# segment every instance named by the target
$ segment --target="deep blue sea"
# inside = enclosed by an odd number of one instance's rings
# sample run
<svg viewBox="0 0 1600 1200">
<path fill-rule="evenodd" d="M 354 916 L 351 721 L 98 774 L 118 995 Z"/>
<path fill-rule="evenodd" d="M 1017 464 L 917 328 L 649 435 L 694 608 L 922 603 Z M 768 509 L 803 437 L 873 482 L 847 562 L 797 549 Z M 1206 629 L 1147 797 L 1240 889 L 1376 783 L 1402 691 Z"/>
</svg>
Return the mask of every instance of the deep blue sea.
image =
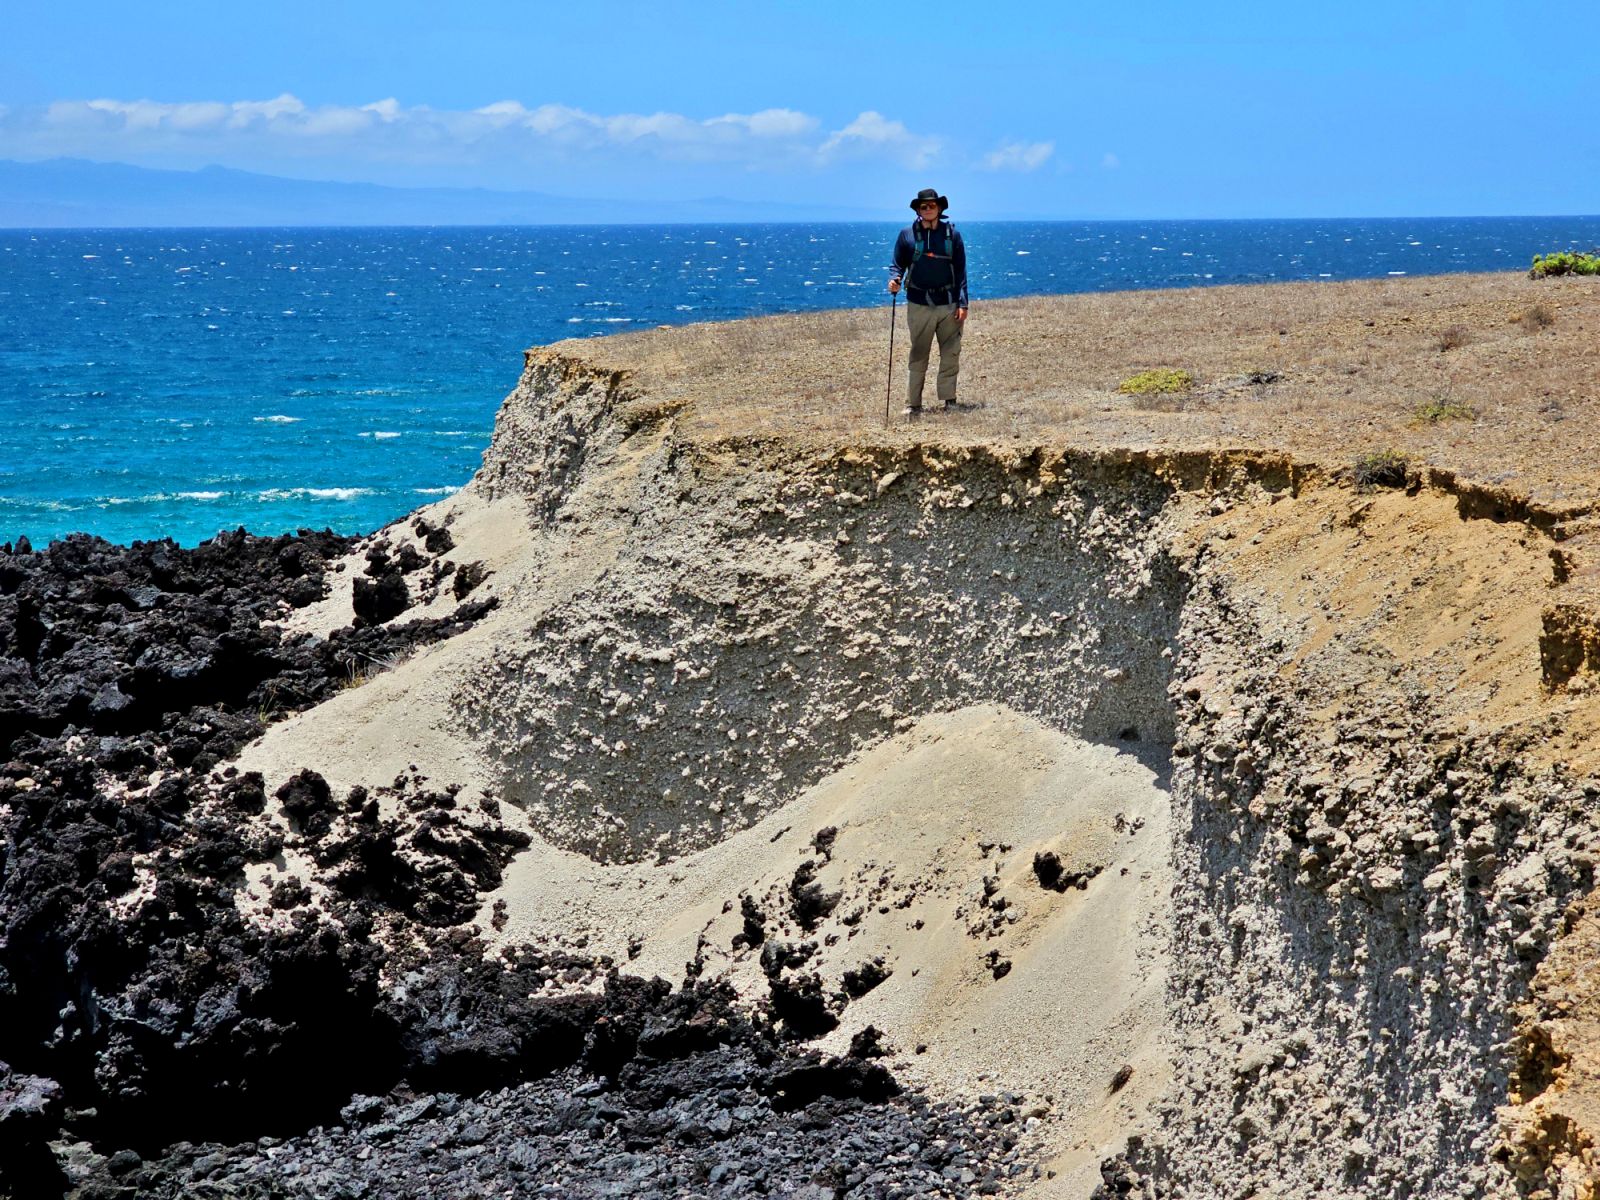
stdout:
<svg viewBox="0 0 1600 1200">
<path fill-rule="evenodd" d="M 36 544 L 80 530 L 121 542 L 169 535 L 187 546 L 231 526 L 270 534 L 305 526 L 364 533 L 464 484 L 477 467 L 500 401 L 518 379 L 523 348 L 567 337 L 768 313 L 881 304 L 893 225 L 771 225 L 397 229 L 0 231 L 0 413 L 6 449 L 0 464 L 0 542 L 25 534 Z M 1600 245 L 1600 217 L 959 224 L 967 240 L 973 300 L 1032 294 L 1525 268 L 1535 252 Z"/>
</svg>

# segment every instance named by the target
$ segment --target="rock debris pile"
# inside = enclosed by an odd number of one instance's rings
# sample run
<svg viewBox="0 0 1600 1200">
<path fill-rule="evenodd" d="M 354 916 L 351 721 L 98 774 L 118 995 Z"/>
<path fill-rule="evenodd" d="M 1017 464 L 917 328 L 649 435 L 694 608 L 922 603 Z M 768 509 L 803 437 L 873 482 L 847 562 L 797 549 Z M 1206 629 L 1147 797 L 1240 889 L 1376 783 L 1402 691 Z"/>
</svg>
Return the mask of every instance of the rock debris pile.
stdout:
<svg viewBox="0 0 1600 1200">
<path fill-rule="evenodd" d="M 228 533 L 189 552 L 164 542 L 120 548 L 77 536 L 36 553 L 23 542 L 0 553 L 0 1174 L 0 1196 L 502 1196 L 509 1180 L 529 1195 L 969 1195 L 1031 1170 L 1018 1148 L 1019 1113 L 1002 1098 L 962 1111 L 901 1091 L 873 1038 L 839 1058 L 814 1053 L 737 1007 L 723 985 L 670 986 L 620 974 L 612 962 L 519 946 L 490 953 L 468 924 L 528 835 L 500 821 L 497 805 L 411 772 L 386 787 L 338 789 L 309 769 L 272 788 L 259 774 L 220 766 L 270 721 L 360 683 L 362 661 L 392 660 L 467 628 L 494 605 L 471 600 L 473 570 L 450 616 L 384 624 L 363 617 L 326 639 L 283 635 L 275 620 L 326 595 L 332 562 L 352 549 L 349 539 L 311 532 L 275 539 Z M 421 562 L 399 567 L 382 553 L 370 578 L 413 577 L 463 578 Z M 287 857 L 305 868 L 257 891 L 258 866 Z"/>
<path fill-rule="evenodd" d="M 333 1122 L 287 1139 L 268 1137 L 240 1145 L 180 1144 L 146 1160 L 128 1154 L 74 1165 L 82 1195 L 346 1198 L 367 1197 L 722 1197 L 785 1196 L 815 1200 L 845 1196 L 929 1197 L 995 1194 L 1007 1183 L 1037 1174 L 1016 1148 L 1022 1121 L 1015 1104 L 998 1094 L 961 1109 L 941 1108 L 918 1094 L 902 1095 L 886 1068 L 866 1057 L 825 1058 L 777 1044 L 734 1012 L 714 989 L 676 993 L 611 976 L 604 1000 L 569 1011 L 570 1030 L 541 1032 L 532 1054 L 587 1047 L 582 1061 L 546 1077 L 478 1093 L 398 1090 L 384 1097 L 356 1095 Z"/>
</svg>

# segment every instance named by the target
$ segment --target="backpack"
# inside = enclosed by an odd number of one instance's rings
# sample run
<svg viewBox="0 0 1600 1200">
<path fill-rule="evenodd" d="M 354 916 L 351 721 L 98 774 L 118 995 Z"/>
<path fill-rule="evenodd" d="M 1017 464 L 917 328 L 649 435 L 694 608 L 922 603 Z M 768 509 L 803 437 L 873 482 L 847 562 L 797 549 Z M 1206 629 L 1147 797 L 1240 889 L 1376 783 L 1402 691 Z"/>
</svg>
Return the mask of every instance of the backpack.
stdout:
<svg viewBox="0 0 1600 1200">
<path fill-rule="evenodd" d="M 906 272 L 907 283 L 927 291 L 947 291 L 953 289 L 956 284 L 954 261 L 954 226 L 942 219 L 934 231 L 925 231 L 919 220 L 912 228 L 914 245 L 913 261 Z M 928 272 L 944 265 L 947 273 L 941 282 L 926 283 Z M 937 264 L 931 262 L 919 275 L 918 268 L 925 256 L 943 261 Z M 935 247 L 942 233 L 942 254 Z"/>
<path fill-rule="evenodd" d="M 914 246 L 913 267 L 925 253 L 929 252 L 928 243 L 931 239 L 925 237 L 920 219 L 913 225 Z M 953 225 L 941 219 L 937 228 L 932 232 L 936 234 L 942 231 L 944 235 L 943 242 L 943 257 L 953 259 L 954 243 L 954 234 Z"/>
</svg>

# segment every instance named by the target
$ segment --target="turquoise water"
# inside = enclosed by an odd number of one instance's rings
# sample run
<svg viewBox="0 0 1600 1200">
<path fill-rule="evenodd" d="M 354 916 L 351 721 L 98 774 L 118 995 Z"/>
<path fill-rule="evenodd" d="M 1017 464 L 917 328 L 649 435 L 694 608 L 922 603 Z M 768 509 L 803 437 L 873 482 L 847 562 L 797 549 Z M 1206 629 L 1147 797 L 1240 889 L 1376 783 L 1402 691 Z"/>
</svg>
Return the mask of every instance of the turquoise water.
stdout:
<svg viewBox="0 0 1600 1200">
<path fill-rule="evenodd" d="M 894 226 L 837 224 L 380 230 L 0 231 L 0 412 L 7 450 L 0 464 L 0 542 L 24 534 L 37 543 L 82 530 L 122 542 L 168 535 L 187 545 L 236 525 L 267 534 L 306 526 L 365 533 L 465 483 L 479 463 L 500 401 L 517 381 L 523 348 L 567 337 L 767 313 L 879 304 Z M 973 300 L 1023 294 L 1525 268 L 1534 252 L 1600 244 L 1600 217 L 1310 221 L 1027 223 L 961 223 L 969 247 Z"/>
</svg>

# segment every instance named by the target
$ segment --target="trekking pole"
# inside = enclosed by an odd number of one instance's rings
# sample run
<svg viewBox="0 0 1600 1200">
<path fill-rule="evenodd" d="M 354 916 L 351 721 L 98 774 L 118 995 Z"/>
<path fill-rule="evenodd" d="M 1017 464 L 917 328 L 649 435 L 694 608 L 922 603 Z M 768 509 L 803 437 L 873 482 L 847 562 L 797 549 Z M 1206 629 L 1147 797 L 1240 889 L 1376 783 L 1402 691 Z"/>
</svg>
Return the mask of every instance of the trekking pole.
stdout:
<svg viewBox="0 0 1600 1200">
<path fill-rule="evenodd" d="M 888 365 L 886 385 L 885 420 L 886 427 L 892 423 L 890 418 L 894 354 L 894 344 L 898 291 L 892 293 Z"/>
</svg>

